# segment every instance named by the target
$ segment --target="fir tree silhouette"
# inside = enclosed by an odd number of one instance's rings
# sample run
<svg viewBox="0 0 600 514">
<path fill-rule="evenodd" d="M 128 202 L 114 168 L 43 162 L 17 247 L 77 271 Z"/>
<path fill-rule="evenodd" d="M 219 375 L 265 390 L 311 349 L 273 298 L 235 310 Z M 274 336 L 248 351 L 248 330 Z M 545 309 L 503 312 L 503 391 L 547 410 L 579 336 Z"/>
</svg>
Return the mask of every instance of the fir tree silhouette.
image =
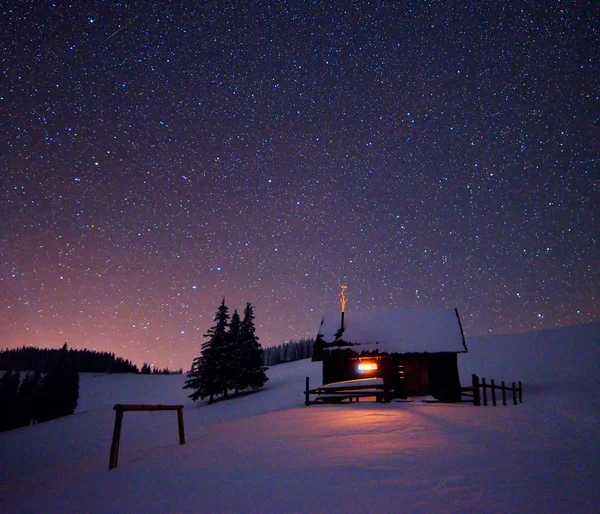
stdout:
<svg viewBox="0 0 600 514">
<path fill-rule="evenodd" d="M 213 403 L 215 395 L 222 394 L 226 395 L 228 386 L 227 379 L 227 364 L 226 359 L 229 342 L 227 330 L 229 317 L 224 297 L 213 319 L 215 323 L 204 336 L 209 339 L 202 344 L 200 356 L 194 359 L 191 369 L 187 375 L 187 379 L 183 389 L 194 389 L 189 397 L 193 400 L 209 398 L 209 403 Z"/>
</svg>

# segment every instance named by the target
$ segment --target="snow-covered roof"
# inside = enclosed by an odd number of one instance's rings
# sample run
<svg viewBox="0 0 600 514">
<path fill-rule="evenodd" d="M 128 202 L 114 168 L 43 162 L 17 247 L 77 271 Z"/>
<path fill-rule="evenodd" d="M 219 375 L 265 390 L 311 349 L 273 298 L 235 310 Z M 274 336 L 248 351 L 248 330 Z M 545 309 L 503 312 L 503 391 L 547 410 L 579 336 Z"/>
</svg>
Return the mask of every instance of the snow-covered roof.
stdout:
<svg viewBox="0 0 600 514">
<path fill-rule="evenodd" d="M 401 353 L 463 352 L 467 349 L 464 345 L 462 332 L 455 309 L 430 308 L 418 309 L 405 308 L 386 311 L 346 312 L 344 320 L 344 331 L 340 339 L 347 343 L 352 343 L 360 346 L 351 348 L 357 352 L 379 350 L 378 352 Z M 339 331 L 341 322 L 341 311 L 324 315 L 323 321 L 318 332 L 327 344 L 335 341 L 335 334 Z"/>
</svg>

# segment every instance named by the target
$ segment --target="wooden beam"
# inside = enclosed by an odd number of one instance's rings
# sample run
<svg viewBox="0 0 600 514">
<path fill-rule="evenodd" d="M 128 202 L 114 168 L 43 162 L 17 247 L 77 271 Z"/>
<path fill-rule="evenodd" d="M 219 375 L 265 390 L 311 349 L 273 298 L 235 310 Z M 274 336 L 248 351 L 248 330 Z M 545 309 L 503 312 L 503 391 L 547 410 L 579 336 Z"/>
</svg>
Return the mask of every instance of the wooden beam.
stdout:
<svg viewBox="0 0 600 514">
<path fill-rule="evenodd" d="M 309 381 L 309 377 L 306 377 L 305 390 L 305 405 L 308 406 L 310 405 L 310 399 L 309 395 L 310 395 Z"/>
<path fill-rule="evenodd" d="M 518 383 L 518 391 L 519 403 L 523 404 L 522 397 L 522 384 L 520 380 Z"/>
<path fill-rule="evenodd" d="M 330 391 L 344 391 L 365 390 L 372 389 L 387 390 L 388 388 L 383 384 L 370 384 L 368 385 L 342 386 L 332 386 L 316 387 L 313 391 L 329 392 Z"/>
<path fill-rule="evenodd" d="M 476 374 L 472 374 L 473 399 L 473 402 L 474 406 L 480 406 L 481 404 L 481 400 L 479 388 L 479 378 Z"/>
<path fill-rule="evenodd" d="M 170 410 L 174 410 L 183 409 L 183 405 L 151 405 L 129 404 L 117 404 L 113 406 L 115 411 L 151 411 Z"/>
<path fill-rule="evenodd" d="M 184 428 L 183 413 L 181 408 L 177 409 L 178 423 L 178 429 L 179 433 L 180 445 L 186 444 L 185 443 L 185 437 Z"/>
<path fill-rule="evenodd" d="M 118 453 L 120 441 L 120 437 L 123 415 L 123 411 L 117 410 L 116 414 L 111 447 L 109 463 L 109 470 L 113 469 L 117 467 L 118 459 Z"/>
<path fill-rule="evenodd" d="M 488 405 L 487 396 L 487 392 L 486 379 L 484 378 L 481 379 L 481 383 L 483 398 L 483 405 L 486 406 Z"/>
</svg>

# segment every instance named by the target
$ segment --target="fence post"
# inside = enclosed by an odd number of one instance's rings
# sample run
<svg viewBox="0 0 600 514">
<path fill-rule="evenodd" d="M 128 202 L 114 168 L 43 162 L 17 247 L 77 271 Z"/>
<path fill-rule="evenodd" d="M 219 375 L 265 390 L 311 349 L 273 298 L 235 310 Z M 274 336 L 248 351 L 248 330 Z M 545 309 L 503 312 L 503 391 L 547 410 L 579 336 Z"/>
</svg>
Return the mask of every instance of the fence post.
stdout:
<svg viewBox="0 0 600 514">
<path fill-rule="evenodd" d="M 479 379 L 477 375 L 472 373 L 473 400 L 474 407 L 475 406 L 479 406 L 481 405 L 479 388 Z"/>
<path fill-rule="evenodd" d="M 487 392 L 486 379 L 484 378 L 481 379 L 481 384 L 483 396 L 483 405 L 486 406 L 487 406 L 488 402 L 487 401 Z"/>
<path fill-rule="evenodd" d="M 496 392 L 494 379 L 491 379 L 490 384 L 492 396 L 492 402 L 493 406 L 497 406 L 496 397 Z"/>
<path fill-rule="evenodd" d="M 522 385 L 521 381 L 518 382 L 519 386 L 518 390 L 519 396 L 519 403 L 523 404 L 522 397 Z"/>
<path fill-rule="evenodd" d="M 505 383 L 503 380 L 501 383 L 502 391 L 502 395 L 503 405 L 505 406 L 507 405 L 506 394 L 506 390 Z"/>
<path fill-rule="evenodd" d="M 184 425 L 183 418 L 182 407 L 177 408 L 178 426 L 180 443 L 181 445 L 185 444 L 185 440 Z"/>
<path fill-rule="evenodd" d="M 109 463 L 109 470 L 113 469 L 117 467 L 118 458 L 118 454 L 120 439 L 120 435 L 122 423 L 123 415 L 123 411 L 115 406 L 116 414 L 112 440 L 110 456 Z"/>
<path fill-rule="evenodd" d="M 515 382 L 512 382 L 513 403 L 515 405 L 517 405 L 517 392 Z"/>
<path fill-rule="evenodd" d="M 306 377 L 305 390 L 305 406 L 309 406 L 310 405 L 309 392 L 309 377 Z"/>
</svg>

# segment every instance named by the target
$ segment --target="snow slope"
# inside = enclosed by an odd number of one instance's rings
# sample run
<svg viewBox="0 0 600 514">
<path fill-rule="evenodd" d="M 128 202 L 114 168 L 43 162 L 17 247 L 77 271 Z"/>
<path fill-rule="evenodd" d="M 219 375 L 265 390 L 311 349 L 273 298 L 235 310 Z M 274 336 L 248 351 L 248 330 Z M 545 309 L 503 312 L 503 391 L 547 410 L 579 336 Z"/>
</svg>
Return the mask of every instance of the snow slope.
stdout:
<svg viewBox="0 0 600 514">
<path fill-rule="evenodd" d="M 523 380 L 525 392 L 523 405 L 492 408 L 424 403 L 359 404 L 303 406 L 304 376 L 310 376 L 312 384 L 320 383 L 321 365 L 307 360 L 273 367 L 267 373 L 270 379 L 263 391 L 212 405 L 190 402 L 182 388 L 184 376 L 82 375 L 80 403 L 76 415 L 0 434 L 0 511 L 4 513 L 49 512 L 249 512 L 253 513 L 330 512 L 529 512 L 560 513 L 598 512 L 600 497 L 596 483 L 600 472 L 600 365 L 599 324 L 535 333 L 469 339 L 469 353 L 460 357 L 461 376 L 467 385 L 472 372 L 502 381 Z M 125 413 L 117 470 L 107 470 L 116 403 L 183 403 L 187 443 L 179 446 L 175 412 Z"/>
</svg>

